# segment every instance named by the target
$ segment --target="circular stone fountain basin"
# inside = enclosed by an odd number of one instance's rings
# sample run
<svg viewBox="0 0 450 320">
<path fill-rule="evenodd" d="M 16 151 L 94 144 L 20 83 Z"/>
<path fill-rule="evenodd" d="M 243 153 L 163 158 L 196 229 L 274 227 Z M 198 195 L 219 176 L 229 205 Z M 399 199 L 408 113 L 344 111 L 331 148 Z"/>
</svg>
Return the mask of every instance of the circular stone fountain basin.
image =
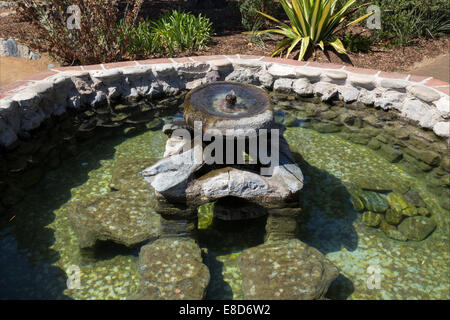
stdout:
<svg viewBox="0 0 450 320">
<path fill-rule="evenodd" d="M 269 128 L 273 125 L 274 118 L 272 105 L 270 99 L 264 90 L 252 85 L 233 82 L 220 81 L 200 86 L 188 93 L 185 99 L 185 109 L 184 116 L 187 123 L 194 129 L 196 122 L 201 123 L 203 131 L 206 132 L 211 129 L 218 129 L 225 135 L 227 129 L 260 130 L 258 129 Z"/>
</svg>

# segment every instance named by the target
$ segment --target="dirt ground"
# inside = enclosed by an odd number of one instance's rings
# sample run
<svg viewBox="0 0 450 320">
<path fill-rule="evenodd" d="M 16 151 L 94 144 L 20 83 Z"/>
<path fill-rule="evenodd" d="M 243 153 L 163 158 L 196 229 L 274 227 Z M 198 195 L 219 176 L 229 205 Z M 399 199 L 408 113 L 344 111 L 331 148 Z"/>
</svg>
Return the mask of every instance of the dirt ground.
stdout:
<svg viewBox="0 0 450 320">
<path fill-rule="evenodd" d="M 16 80 L 24 78 L 35 73 L 47 70 L 49 64 L 53 64 L 58 67 L 58 64 L 57 64 L 47 57 L 45 56 L 38 60 L 31 60 L 22 58 L 4 57 L 0 57 L 0 86 L 13 82 Z"/>
<path fill-rule="evenodd" d="M 425 59 L 421 62 L 414 65 L 411 71 L 411 74 L 420 75 L 424 76 L 431 75 L 436 78 L 445 81 L 450 82 L 450 54 L 448 53 L 443 55 L 436 58 L 430 59 Z"/>
</svg>

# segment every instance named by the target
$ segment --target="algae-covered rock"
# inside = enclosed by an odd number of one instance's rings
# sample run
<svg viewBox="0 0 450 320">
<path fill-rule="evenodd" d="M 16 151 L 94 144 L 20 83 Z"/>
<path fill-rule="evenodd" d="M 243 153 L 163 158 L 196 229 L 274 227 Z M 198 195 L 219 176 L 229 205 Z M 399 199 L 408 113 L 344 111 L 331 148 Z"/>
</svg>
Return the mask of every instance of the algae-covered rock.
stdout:
<svg viewBox="0 0 450 320">
<path fill-rule="evenodd" d="M 110 187 L 113 190 L 117 190 L 121 191 L 129 189 L 136 191 L 138 191 L 154 193 L 154 190 L 150 186 L 144 179 L 140 174 L 141 171 L 155 163 L 155 159 L 123 159 L 116 162 L 114 167 Z"/>
<path fill-rule="evenodd" d="M 436 224 L 434 220 L 430 218 L 421 216 L 416 216 L 414 217 L 410 217 L 406 218 L 403 222 L 399 224 L 398 229 L 400 232 L 406 236 L 408 240 L 415 240 L 419 241 L 425 239 L 428 235 L 432 233 L 436 227 Z"/>
<path fill-rule="evenodd" d="M 425 205 L 424 201 L 423 201 L 418 192 L 412 189 L 409 190 L 403 194 L 403 196 L 406 200 L 414 205 L 414 206 L 419 207 L 424 207 Z"/>
<path fill-rule="evenodd" d="M 244 299 L 271 299 L 302 300 L 321 299 L 326 293 L 332 281 L 337 278 L 339 273 L 337 268 L 326 259 L 324 255 L 317 250 L 296 239 L 277 241 L 270 242 L 248 249 L 244 250 L 239 259 L 239 265 L 243 279 L 242 287 Z"/>
<path fill-rule="evenodd" d="M 380 213 L 385 212 L 389 207 L 389 205 L 385 198 L 379 193 L 371 191 L 364 191 L 359 194 L 361 200 L 364 204 L 365 208 L 369 211 Z"/>
<path fill-rule="evenodd" d="M 129 191 L 112 192 L 106 195 L 91 198 L 70 203 L 68 208 L 70 221 L 78 237 L 80 248 L 86 248 L 94 246 L 97 240 L 106 241 L 111 241 L 128 246 L 133 246 L 150 239 L 155 239 L 159 236 L 160 228 L 160 217 L 152 208 L 156 202 L 154 198 L 149 194 L 127 190 Z"/>
<path fill-rule="evenodd" d="M 341 131 L 342 127 L 334 123 L 330 122 L 317 122 L 312 124 L 313 129 L 321 133 L 333 133 Z"/>
<path fill-rule="evenodd" d="M 419 208 L 417 209 L 417 213 L 422 216 L 429 216 L 431 215 L 430 211 L 426 208 L 424 207 Z"/>
<path fill-rule="evenodd" d="M 383 230 L 388 237 L 393 239 L 396 240 L 402 241 L 406 241 L 408 240 L 406 236 L 401 232 L 397 230 L 387 229 L 389 230 Z"/>
<path fill-rule="evenodd" d="M 360 189 L 368 191 L 385 192 L 389 192 L 399 187 L 408 190 L 408 186 L 399 185 L 399 181 L 396 181 L 394 185 L 392 182 L 387 179 L 383 179 L 382 177 L 377 177 L 369 176 L 359 175 L 352 178 L 352 183 L 360 188 Z"/>
<path fill-rule="evenodd" d="M 154 130 L 158 129 L 163 125 L 163 121 L 161 119 L 157 118 L 154 119 L 150 121 L 151 122 L 146 123 L 146 128 L 150 130 Z"/>
<path fill-rule="evenodd" d="M 356 196 L 352 196 L 350 200 L 355 210 L 360 211 L 364 210 L 364 203 Z"/>
<path fill-rule="evenodd" d="M 381 223 L 380 224 L 380 229 L 385 232 L 388 230 L 397 230 L 396 226 L 388 223 L 385 219 L 382 219 Z"/>
<path fill-rule="evenodd" d="M 401 212 L 400 213 L 397 211 L 391 208 L 387 210 L 385 216 L 386 221 L 390 224 L 397 225 L 401 222 L 404 216 L 403 216 Z"/>
<path fill-rule="evenodd" d="M 200 248 L 194 240 L 186 238 L 166 238 L 164 239 L 159 239 L 147 245 L 142 247 L 139 256 L 140 290 L 138 294 L 130 299 L 149 300 L 199 300 L 204 298 L 210 278 L 209 270 L 203 263 Z"/>
<path fill-rule="evenodd" d="M 381 214 L 376 213 L 369 211 L 367 211 L 362 214 L 362 222 L 368 226 L 373 227 L 378 227 L 382 221 Z"/>
<path fill-rule="evenodd" d="M 131 135 L 137 132 L 137 128 L 135 127 L 128 127 L 124 129 L 123 132 L 126 135 Z"/>
<path fill-rule="evenodd" d="M 409 205 L 405 199 L 400 195 L 394 192 L 387 194 L 386 198 L 391 210 L 392 211 L 397 214 L 401 214 L 401 212 L 405 209 L 409 207 Z"/>
<path fill-rule="evenodd" d="M 412 217 L 417 215 L 418 213 L 416 208 L 414 207 L 409 207 L 402 211 L 402 213 L 403 215 L 408 217 Z"/>
</svg>

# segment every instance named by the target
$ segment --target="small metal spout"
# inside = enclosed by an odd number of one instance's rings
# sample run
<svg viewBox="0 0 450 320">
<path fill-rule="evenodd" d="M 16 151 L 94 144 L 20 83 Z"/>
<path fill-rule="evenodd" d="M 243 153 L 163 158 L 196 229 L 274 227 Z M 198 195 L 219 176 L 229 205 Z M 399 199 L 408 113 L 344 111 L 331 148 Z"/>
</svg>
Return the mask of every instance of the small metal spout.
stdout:
<svg viewBox="0 0 450 320">
<path fill-rule="evenodd" d="M 225 98 L 227 107 L 231 107 L 236 105 L 237 99 L 236 95 L 234 91 L 234 89 L 227 94 Z"/>
</svg>

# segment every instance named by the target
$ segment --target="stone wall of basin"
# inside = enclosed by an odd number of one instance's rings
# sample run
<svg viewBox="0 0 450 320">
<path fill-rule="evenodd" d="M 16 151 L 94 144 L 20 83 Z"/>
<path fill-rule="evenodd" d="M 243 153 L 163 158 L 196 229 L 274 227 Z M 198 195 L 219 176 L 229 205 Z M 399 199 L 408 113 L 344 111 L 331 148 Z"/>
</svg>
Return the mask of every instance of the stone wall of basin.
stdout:
<svg viewBox="0 0 450 320">
<path fill-rule="evenodd" d="M 76 153 L 74 134 L 89 137 L 93 135 L 92 130 L 99 125 L 105 129 L 124 124 L 129 133 L 141 127 L 151 127 L 157 125 L 153 120 L 159 116 L 155 109 L 147 110 L 141 101 L 166 96 L 170 99 L 163 104 L 179 104 L 185 91 L 210 81 L 225 80 L 250 83 L 276 92 L 321 100 L 355 104 L 376 122 L 375 114 L 394 115 L 420 129 L 431 139 L 439 142 L 440 150 L 428 150 L 426 139 L 418 145 L 402 150 L 404 157 L 419 161 L 418 166 L 437 175 L 435 180 L 439 181 L 447 177 L 449 159 L 445 151 L 449 141 L 450 125 L 449 84 L 436 79 L 409 75 L 395 74 L 337 65 L 250 56 L 237 55 L 233 56 L 211 56 L 169 59 L 158 59 L 52 69 L 15 82 L 0 88 L 0 177 L 8 176 L 9 183 L 0 178 L 0 191 L 9 190 L 2 197 L 3 206 L 9 206 L 15 202 L 24 188 L 39 180 L 42 174 L 38 164 L 45 162 L 51 167 L 56 165 L 61 158 Z M 402 139 L 401 135 L 372 135 L 367 142 L 370 147 L 382 149 L 392 156 Z M 123 110 L 117 110 L 117 105 L 122 99 L 127 103 Z M 15 175 L 21 177 L 26 168 L 26 179 L 11 180 Z M 82 119 L 74 126 L 73 118 Z M 361 135 L 354 135 L 355 139 L 360 138 L 364 140 Z"/>
<path fill-rule="evenodd" d="M 391 111 L 387 112 L 382 109 L 372 108 L 369 113 L 362 102 L 345 103 L 336 96 L 325 103 L 320 103 L 321 97 L 300 98 L 294 94 L 285 94 L 274 91 L 271 96 L 273 104 L 277 106 L 284 111 L 276 113 L 276 120 L 288 127 L 297 125 L 297 115 L 302 121 L 302 127 L 310 128 L 321 133 L 330 133 L 338 135 L 353 143 L 367 146 L 381 155 L 391 163 L 397 163 L 426 184 L 429 190 L 435 195 L 442 207 L 450 211 L 450 158 L 447 139 L 438 136 L 432 131 L 422 129 L 409 120 L 402 118 L 401 114 Z"/>
<path fill-rule="evenodd" d="M 137 100 L 142 97 L 151 97 L 162 93 L 173 94 L 185 89 L 190 89 L 207 82 L 223 79 L 250 83 L 281 92 L 294 92 L 299 95 L 318 95 L 325 101 L 337 96 L 344 102 L 358 101 L 369 107 L 396 111 L 401 117 L 413 121 L 420 127 L 433 131 L 437 136 L 448 138 L 450 130 L 450 121 L 449 83 L 435 79 L 409 75 L 395 74 L 365 69 L 360 69 L 337 65 L 249 56 L 207 56 L 203 57 L 133 61 L 100 65 L 60 68 L 43 72 L 0 88 L 0 146 L 7 147 L 14 143 L 20 134 L 37 128 L 47 119 L 53 115 L 58 116 L 68 111 L 88 105 L 95 107 L 120 97 L 132 100 Z"/>
</svg>

